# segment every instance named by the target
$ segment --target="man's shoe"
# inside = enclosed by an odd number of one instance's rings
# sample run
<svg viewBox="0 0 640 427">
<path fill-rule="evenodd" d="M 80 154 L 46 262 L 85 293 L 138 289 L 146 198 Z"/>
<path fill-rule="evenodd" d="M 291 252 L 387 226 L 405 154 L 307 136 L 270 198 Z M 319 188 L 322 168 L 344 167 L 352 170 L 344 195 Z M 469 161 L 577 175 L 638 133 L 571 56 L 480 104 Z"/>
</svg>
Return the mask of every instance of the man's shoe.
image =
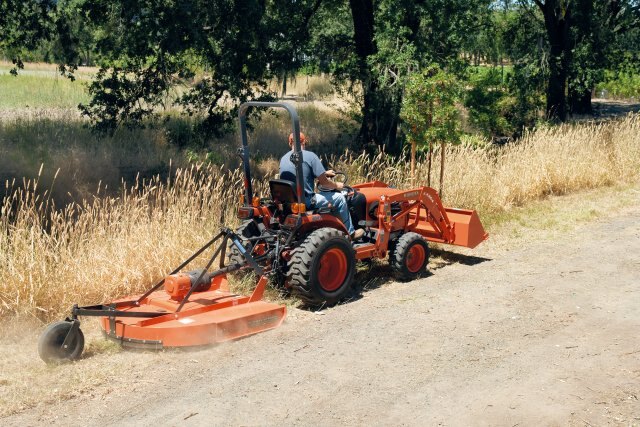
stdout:
<svg viewBox="0 0 640 427">
<path fill-rule="evenodd" d="M 350 236 L 352 241 L 355 241 L 360 239 L 364 236 L 365 232 L 365 230 L 360 228 L 358 229 L 356 229 Z"/>
</svg>

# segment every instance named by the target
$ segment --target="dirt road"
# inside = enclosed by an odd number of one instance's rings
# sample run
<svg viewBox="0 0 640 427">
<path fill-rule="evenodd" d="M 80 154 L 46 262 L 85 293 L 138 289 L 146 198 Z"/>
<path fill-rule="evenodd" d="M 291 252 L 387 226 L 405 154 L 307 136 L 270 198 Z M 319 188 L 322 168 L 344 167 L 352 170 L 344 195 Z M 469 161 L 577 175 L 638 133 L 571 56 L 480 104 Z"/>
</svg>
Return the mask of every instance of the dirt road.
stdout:
<svg viewBox="0 0 640 427">
<path fill-rule="evenodd" d="M 191 352 L 131 353 L 91 357 L 77 363 L 108 365 L 113 379 L 61 403 L 42 404 L 0 420 L 5 425 L 249 425 L 640 425 L 640 196 L 634 208 L 561 234 L 562 240 L 521 238 L 505 243 L 488 242 L 469 255 L 452 255 L 427 278 L 406 284 L 388 281 L 365 290 L 359 299 L 319 313 L 292 310 L 285 324 L 279 329 L 225 345 Z"/>
</svg>

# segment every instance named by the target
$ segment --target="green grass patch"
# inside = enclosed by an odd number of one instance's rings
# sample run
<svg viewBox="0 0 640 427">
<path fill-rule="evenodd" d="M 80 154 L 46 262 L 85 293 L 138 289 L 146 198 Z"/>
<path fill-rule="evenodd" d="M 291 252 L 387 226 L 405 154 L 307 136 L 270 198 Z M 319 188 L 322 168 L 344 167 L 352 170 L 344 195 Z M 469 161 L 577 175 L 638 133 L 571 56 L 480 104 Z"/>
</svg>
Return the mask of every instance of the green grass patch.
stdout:
<svg viewBox="0 0 640 427">
<path fill-rule="evenodd" d="M 485 228 L 493 235 L 499 235 L 504 237 L 521 238 L 533 232 L 543 232 L 557 235 L 571 231 L 578 225 L 602 218 L 633 205 L 638 201 L 639 190 L 638 184 L 623 184 L 578 192 L 573 194 L 560 196 L 551 196 L 545 199 L 528 203 L 524 206 L 505 211 L 482 214 L 482 221 Z"/>
<path fill-rule="evenodd" d="M 473 82 L 480 80 L 486 80 L 490 74 L 495 73 L 499 74 L 502 78 L 503 82 L 505 81 L 508 75 L 513 73 L 513 65 L 506 65 L 502 66 L 498 65 L 495 66 L 491 65 L 481 65 L 479 66 L 469 66 L 470 74 L 470 80 Z"/>
<path fill-rule="evenodd" d="M 85 83 L 81 81 L 72 82 L 62 77 L 53 77 L 45 75 L 32 75 L 20 74 L 16 77 L 8 74 L 0 74 L 0 108 L 19 108 L 38 107 L 75 108 L 78 104 L 87 102 L 89 98 Z"/>
</svg>

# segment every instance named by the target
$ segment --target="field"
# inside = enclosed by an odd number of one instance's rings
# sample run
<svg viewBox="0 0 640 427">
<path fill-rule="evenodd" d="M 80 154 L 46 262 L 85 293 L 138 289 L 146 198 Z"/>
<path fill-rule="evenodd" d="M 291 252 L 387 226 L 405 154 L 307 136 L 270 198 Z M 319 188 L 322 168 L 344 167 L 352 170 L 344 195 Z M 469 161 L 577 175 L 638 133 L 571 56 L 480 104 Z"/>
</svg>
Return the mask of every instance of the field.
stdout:
<svg viewBox="0 0 640 427">
<path fill-rule="evenodd" d="M 636 338 L 640 320 L 636 302 L 640 291 L 637 274 L 640 257 L 640 188 L 637 184 L 596 189 L 563 196 L 552 196 L 509 211 L 509 219 L 493 226 L 491 238 L 474 250 L 433 251 L 429 276 L 406 284 L 393 281 L 386 263 L 378 263 L 358 274 L 359 295 L 345 304 L 320 311 L 290 309 L 284 324 L 278 329 L 227 344 L 184 351 L 137 352 L 121 350 L 118 345 L 102 338 L 95 319 L 84 319 L 82 326 L 88 341 L 83 358 L 75 363 L 48 367 L 37 356 L 38 331 L 32 318 L 6 319 L 0 334 L 0 419 L 3 426 L 88 424 L 110 426 L 214 424 L 249 425 L 499 425 L 636 425 L 640 418 L 637 397 L 640 355 Z"/>
<path fill-rule="evenodd" d="M 224 224 L 235 225 L 234 211 L 241 186 L 241 176 L 238 169 L 229 170 L 212 165 L 195 165 L 173 171 L 168 182 L 158 177 L 123 188 L 119 195 L 105 195 L 70 203 L 62 209 L 51 209 L 49 191 L 39 193 L 37 180 L 9 185 L 2 209 L 0 252 L 0 308 L 3 316 L 28 315 L 47 321 L 59 317 L 75 302 L 82 304 L 105 300 L 141 290 L 170 270 Z M 623 119 L 599 124 L 568 125 L 534 130 L 516 143 L 500 148 L 489 146 L 483 148 L 467 145 L 447 148 L 444 190 L 445 205 L 478 210 L 485 223 L 496 223 L 513 208 L 544 197 L 638 180 L 640 170 L 640 116 L 631 115 Z M 375 157 L 347 153 L 331 159 L 333 168 L 347 172 L 352 182 L 380 179 L 398 187 L 424 184 L 427 166 L 424 158 L 417 163 L 417 174 L 421 179 L 413 181 L 406 161 L 398 161 L 381 153 Z M 257 192 L 265 195 L 265 181 L 257 183 Z M 274 168 L 263 173 L 268 177 L 275 172 L 275 162 L 264 162 Z M 436 166 L 432 185 L 437 188 L 439 171 Z"/>
</svg>

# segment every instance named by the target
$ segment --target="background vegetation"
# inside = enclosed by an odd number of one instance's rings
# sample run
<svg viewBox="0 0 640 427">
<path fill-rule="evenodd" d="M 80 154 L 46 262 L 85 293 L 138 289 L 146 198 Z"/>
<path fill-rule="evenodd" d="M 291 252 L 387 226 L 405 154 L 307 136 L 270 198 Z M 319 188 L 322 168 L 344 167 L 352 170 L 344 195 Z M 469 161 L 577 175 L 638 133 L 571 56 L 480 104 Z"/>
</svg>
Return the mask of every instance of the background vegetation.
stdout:
<svg viewBox="0 0 640 427">
<path fill-rule="evenodd" d="M 75 79 L 79 65 L 97 66 L 88 86 L 88 99 L 81 99 L 81 110 L 99 130 L 111 131 L 121 125 L 141 125 L 145 119 L 171 107 L 197 119 L 197 130 L 219 136 L 232 129 L 237 106 L 248 99 L 270 99 L 287 94 L 288 83 L 300 73 L 312 74 L 327 73 L 338 92 L 350 94 L 352 116 L 360 125 L 352 143 L 357 147 L 383 146 L 388 153 L 400 153 L 404 142 L 399 114 L 406 83 L 411 74 L 436 66 L 457 76 L 471 92 L 466 103 L 473 126 L 491 137 L 516 136 L 542 120 L 565 121 L 572 115 L 593 113 L 591 99 L 597 87 L 614 96 L 636 96 L 640 46 L 640 5 L 637 0 L 463 0 L 359 0 L 276 0 L 262 1 L 198 0 L 165 1 L 83 0 L 2 0 L 0 17 L 0 52 L 16 64 L 10 71 L 15 74 L 25 59 L 58 62 L 60 75 Z M 281 85 L 276 91 L 269 85 L 274 79 Z"/>
</svg>

